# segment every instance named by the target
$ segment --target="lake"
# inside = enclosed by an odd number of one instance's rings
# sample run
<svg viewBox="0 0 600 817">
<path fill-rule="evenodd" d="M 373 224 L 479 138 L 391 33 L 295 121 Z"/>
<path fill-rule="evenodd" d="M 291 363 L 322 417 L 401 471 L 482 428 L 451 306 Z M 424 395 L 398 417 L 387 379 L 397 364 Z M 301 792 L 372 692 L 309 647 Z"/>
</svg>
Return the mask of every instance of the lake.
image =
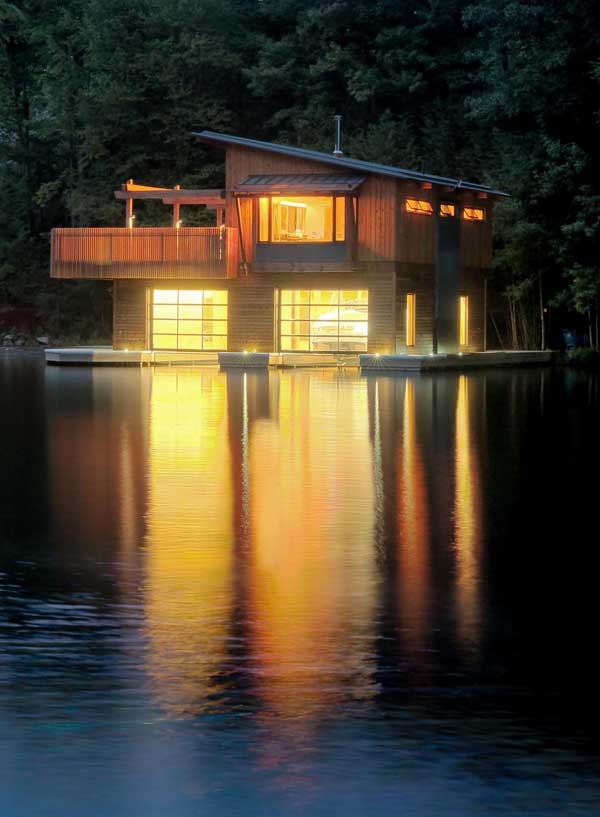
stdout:
<svg viewBox="0 0 600 817">
<path fill-rule="evenodd" d="M 45 368 L 41 355 L 0 351 L 0 813 L 9 817 L 62 817 L 236 815 L 575 815 L 600 814 L 597 678 L 597 572 L 600 437 L 598 376 L 547 368 L 408 376 L 364 376 L 356 371 L 312 370 L 224 373 L 212 368 Z"/>
</svg>

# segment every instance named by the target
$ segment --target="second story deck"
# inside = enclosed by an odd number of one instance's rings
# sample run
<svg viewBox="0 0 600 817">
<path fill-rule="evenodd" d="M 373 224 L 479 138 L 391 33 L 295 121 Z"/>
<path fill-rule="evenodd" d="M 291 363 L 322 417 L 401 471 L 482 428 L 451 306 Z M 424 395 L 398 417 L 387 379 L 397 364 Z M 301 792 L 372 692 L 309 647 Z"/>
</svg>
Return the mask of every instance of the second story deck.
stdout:
<svg viewBox="0 0 600 817">
<path fill-rule="evenodd" d="M 156 278 L 177 280 L 199 278 L 222 278 L 233 277 L 237 274 L 238 254 L 238 232 L 236 228 L 222 226 L 218 227 L 152 227 L 120 228 L 110 227 L 88 228 L 56 228 L 52 231 L 51 276 L 56 278 L 117 279 L 151 279 Z"/>
</svg>

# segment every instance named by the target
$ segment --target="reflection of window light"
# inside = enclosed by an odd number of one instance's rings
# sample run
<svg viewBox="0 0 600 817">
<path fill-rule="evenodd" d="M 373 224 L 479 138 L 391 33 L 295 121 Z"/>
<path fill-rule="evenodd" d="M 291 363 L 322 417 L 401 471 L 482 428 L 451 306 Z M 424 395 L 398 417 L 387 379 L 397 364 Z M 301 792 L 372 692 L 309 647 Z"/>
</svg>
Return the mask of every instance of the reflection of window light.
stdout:
<svg viewBox="0 0 600 817">
<path fill-rule="evenodd" d="M 412 198 L 407 198 L 405 203 L 407 212 L 412 214 L 433 215 L 433 207 L 430 201 L 424 200 L 419 200 Z"/>
<path fill-rule="evenodd" d="M 482 208 L 464 207 L 463 210 L 463 219 L 473 221 L 484 221 L 485 217 L 485 213 Z"/>
</svg>

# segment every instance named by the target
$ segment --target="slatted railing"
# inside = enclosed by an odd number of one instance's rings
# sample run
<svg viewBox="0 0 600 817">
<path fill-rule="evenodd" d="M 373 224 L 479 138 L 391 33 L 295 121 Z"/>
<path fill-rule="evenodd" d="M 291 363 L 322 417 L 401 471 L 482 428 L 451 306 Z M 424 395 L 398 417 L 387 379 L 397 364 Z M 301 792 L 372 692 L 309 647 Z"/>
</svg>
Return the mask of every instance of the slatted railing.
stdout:
<svg viewBox="0 0 600 817">
<path fill-rule="evenodd" d="M 51 276 L 58 278 L 132 279 L 150 279 L 223 278 L 234 275 L 237 264 L 237 229 L 228 227 L 190 227 L 172 228 L 136 227 L 131 229 L 125 228 L 56 228 L 52 230 L 51 265 Z"/>
</svg>

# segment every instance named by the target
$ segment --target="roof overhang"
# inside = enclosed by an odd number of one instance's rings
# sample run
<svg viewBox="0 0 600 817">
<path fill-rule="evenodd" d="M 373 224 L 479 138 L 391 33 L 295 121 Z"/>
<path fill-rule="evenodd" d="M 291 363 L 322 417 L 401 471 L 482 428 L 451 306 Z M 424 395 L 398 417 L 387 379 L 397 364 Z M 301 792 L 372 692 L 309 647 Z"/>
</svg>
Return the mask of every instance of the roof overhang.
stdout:
<svg viewBox="0 0 600 817">
<path fill-rule="evenodd" d="M 358 171 L 364 173 L 392 177 L 421 184 L 425 183 L 437 187 L 443 187 L 453 191 L 477 194 L 484 193 L 491 199 L 502 200 L 510 194 L 487 186 L 452 178 L 433 175 L 376 163 L 342 157 L 302 148 L 298 148 L 204 130 L 192 134 L 196 140 L 213 146 L 230 147 L 234 146 L 273 153 L 313 162 L 318 162 L 341 169 Z"/>
<path fill-rule="evenodd" d="M 316 174 L 263 174 L 250 176 L 235 186 L 234 193 L 238 195 L 337 195 L 352 193 L 366 180 L 366 176 L 348 173 L 328 173 Z"/>
</svg>

